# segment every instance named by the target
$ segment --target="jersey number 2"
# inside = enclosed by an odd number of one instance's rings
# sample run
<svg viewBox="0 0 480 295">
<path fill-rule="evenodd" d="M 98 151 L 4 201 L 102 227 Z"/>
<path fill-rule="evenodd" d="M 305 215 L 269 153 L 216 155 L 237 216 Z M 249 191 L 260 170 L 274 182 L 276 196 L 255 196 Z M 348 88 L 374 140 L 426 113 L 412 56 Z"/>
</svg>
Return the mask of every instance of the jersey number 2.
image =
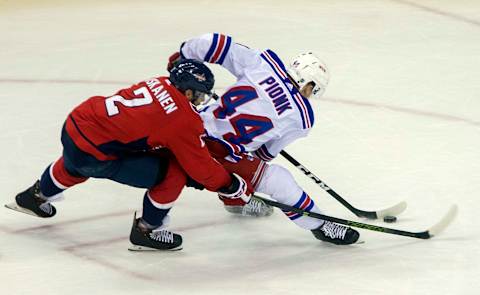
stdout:
<svg viewBox="0 0 480 295">
<path fill-rule="evenodd" d="M 235 144 L 248 144 L 256 137 L 268 131 L 274 127 L 271 121 L 268 117 L 244 114 L 240 114 L 229 118 L 230 123 L 234 129 L 235 133 L 231 132 L 223 135 L 224 139 Z M 247 86 L 242 86 L 238 87 L 234 87 L 230 89 L 221 97 L 223 105 L 215 109 L 213 113 L 216 118 L 220 119 L 224 119 L 233 115 L 236 113 L 236 108 L 257 98 L 258 98 L 258 95 L 253 87 Z"/>
<path fill-rule="evenodd" d="M 134 107 L 146 105 L 152 103 L 153 99 L 150 93 L 146 87 L 142 87 L 133 91 L 134 95 L 139 97 L 131 99 L 126 99 L 119 95 L 115 95 L 106 99 L 105 103 L 108 115 L 109 117 L 119 114 L 119 110 L 115 103 L 120 103 L 127 107 Z"/>
</svg>

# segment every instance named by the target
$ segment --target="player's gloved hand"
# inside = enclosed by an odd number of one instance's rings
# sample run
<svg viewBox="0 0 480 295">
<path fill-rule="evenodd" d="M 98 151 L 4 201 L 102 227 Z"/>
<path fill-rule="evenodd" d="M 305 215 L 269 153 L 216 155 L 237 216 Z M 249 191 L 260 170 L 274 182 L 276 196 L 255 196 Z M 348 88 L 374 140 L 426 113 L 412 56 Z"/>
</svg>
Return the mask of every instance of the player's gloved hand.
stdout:
<svg viewBox="0 0 480 295">
<path fill-rule="evenodd" d="M 170 72 L 173 68 L 174 67 L 180 62 L 181 58 L 181 56 L 179 52 L 174 52 L 169 58 L 167 67 L 167 71 Z"/>
<path fill-rule="evenodd" d="M 248 186 L 244 179 L 242 178 L 238 175 L 232 172 L 231 176 L 232 180 L 231 184 L 227 187 L 222 188 L 217 192 L 219 196 L 222 200 L 224 198 L 233 199 L 240 199 L 247 203 L 250 201 L 251 197 L 247 195 Z"/>
<path fill-rule="evenodd" d="M 203 190 L 206 188 L 203 185 L 197 182 L 191 178 L 187 176 L 187 180 L 186 185 L 187 187 L 191 187 L 198 190 Z"/>
</svg>

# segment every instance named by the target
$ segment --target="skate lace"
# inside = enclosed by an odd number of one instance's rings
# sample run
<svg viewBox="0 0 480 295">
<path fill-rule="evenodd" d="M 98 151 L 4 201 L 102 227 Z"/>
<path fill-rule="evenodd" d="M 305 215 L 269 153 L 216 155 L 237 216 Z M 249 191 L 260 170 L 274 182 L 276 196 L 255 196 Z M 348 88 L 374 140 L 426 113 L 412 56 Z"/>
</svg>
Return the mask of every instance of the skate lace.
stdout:
<svg viewBox="0 0 480 295">
<path fill-rule="evenodd" d="M 338 238 L 340 239 L 344 239 L 348 228 L 325 220 L 325 224 L 324 224 L 321 229 L 325 234 L 325 235 L 333 239 Z"/>
<path fill-rule="evenodd" d="M 258 213 L 262 211 L 263 207 L 263 202 L 261 202 L 255 199 L 252 199 L 245 207 L 248 211 Z"/>
<path fill-rule="evenodd" d="M 48 214 L 52 214 L 53 210 L 52 205 L 50 203 L 46 202 L 45 202 L 41 204 L 40 203 L 39 207 L 42 211 Z"/>
<path fill-rule="evenodd" d="M 165 230 L 160 230 L 162 231 L 154 231 L 149 234 L 151 239 L 152 239 L 159 242 L 166 243 L 173 243 L 174 239 L 173 237 L 173 233 L 169 231 Z"/>
</svg>

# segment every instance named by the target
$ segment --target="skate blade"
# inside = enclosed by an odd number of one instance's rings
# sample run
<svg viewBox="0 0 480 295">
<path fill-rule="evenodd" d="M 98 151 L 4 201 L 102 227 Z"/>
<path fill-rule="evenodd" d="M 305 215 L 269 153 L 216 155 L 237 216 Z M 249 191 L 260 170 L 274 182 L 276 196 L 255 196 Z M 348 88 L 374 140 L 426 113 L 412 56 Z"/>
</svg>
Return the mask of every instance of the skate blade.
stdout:
<svg viewBox="0 0 480 295">
<path fill-rule="evenodd" d="M 6 208 L 23 213 L 37 217 L 40 217 L 32 211 L 29 210 L 19 206 L 17 203 L 13 202 L 13 203 L 3 205 L 6 207 Z"/>
<path fill-rule="evenodd" d="M 183 249 L 182 245 L 171 249 L 160 249 L 143 246 L 138 245 L 134 245 L 132 244 L 128 249 L 129 251 L 138 252 L 152 252 L 171 251 L 178 251 Z"/>
</svg>

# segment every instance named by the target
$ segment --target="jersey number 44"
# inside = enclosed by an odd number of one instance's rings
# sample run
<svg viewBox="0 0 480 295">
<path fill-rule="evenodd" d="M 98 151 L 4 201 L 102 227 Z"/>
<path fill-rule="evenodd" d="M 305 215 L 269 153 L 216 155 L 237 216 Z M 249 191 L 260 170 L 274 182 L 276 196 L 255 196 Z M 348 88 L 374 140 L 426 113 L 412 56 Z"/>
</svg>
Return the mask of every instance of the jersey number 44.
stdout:
<svg viewBox="0 0 480 295">
<path fill-rule="evenodd" d="M 236 114 L 238 107 L 254 100 L 258 98 L 258 94 L 254 88 L 249 86 L 240 86 L 229 89 L 221 98 L 223 105 L 216 108 L 213 113 L 216 118 L 221 119 L 228 119 L 235 132 L 236 133 L 231 132 L 224 134 L 223 137 L 226 141 L 237 144 L 247 144 L 253 141 L 254 138 L 265 133 L 274 127 L 272 122 L 268 117 L 248 114 Z"/>
</svg>

